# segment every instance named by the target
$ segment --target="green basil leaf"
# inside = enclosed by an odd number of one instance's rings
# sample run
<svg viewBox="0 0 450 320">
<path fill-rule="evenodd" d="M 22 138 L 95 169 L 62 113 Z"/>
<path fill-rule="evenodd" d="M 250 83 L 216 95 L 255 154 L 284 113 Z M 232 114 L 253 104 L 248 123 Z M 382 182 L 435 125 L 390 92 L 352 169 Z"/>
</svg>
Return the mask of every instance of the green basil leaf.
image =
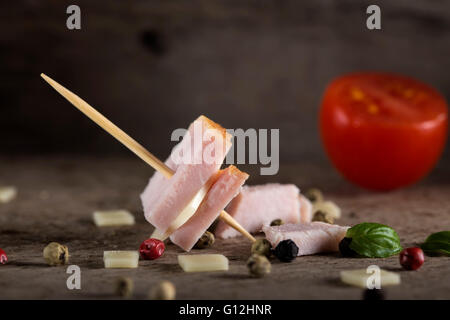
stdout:
<svg viewBox="0 0 450 320">
<path fill-rule="evenodd" d="M 423 251 L 430 255 L 445 255 L 450 256 L 450 231 L 441 231 L 443 232 L 438 232 L 430 235 L 426 240 L 421 246 Z"/>
<path fill-rule="evenodd" d="M 400 252 L 402 248 L 399 237 L 394 229 L 393 229 L 388 226 L 376 223 L 361 223 L 347 230 L 346 238 L 347 237 L 352 239 L 349 246 L 353 250 L 359 255 L 372 258 L 382 258 L 391 256 Z"/>
</svg>

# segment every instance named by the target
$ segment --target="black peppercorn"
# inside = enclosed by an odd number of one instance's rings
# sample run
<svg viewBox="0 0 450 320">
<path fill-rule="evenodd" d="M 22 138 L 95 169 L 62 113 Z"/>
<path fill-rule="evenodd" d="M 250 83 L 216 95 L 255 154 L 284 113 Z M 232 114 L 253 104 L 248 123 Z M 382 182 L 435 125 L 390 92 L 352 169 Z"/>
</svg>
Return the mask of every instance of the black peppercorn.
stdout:
<svg viewBox="0 0 450 320">
<path fill-rule="evenodd" d="M 290 240 L 284 240 L 279 243 L 276 247 L 274 251 L 275 256 L 281 261 L 286 262 L 290 262 L 297 256 L 299 249 L 298 247 L 293 241 L 289 239 Z"/>
<path fill-rule="evenodd" d="M 385 298 L 385 294 L 383 290 L 381 289 L 366 289 L 363 294 L 363 300 L 373 300 L 371 301 L 378 300 L 384 300 Z"/>
<path fill-rule="evenodd" d="M 339 250 L 344 257 L 353 257 L 357 256 L 357 253 L 349 247 L 352 240 L 352 238 L 344 237 L 339 244 Z"/>
</svg>

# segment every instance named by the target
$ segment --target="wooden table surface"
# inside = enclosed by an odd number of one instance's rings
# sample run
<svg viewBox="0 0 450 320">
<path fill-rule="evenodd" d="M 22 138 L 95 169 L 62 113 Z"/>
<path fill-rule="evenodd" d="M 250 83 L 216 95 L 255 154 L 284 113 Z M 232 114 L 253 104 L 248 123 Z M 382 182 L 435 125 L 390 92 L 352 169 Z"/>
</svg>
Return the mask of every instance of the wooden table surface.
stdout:
<svg viewBox="0 0 450 320">
<path fill-rule="evenodd" d="M 135 280 L 135 299 L 145 299 L 152 286 L 164 278 L 171 281 L 177 286 L 177 299 L 361 299 L 362 290 L 341 284 L 339 280 L 339 270 L 367 267 L 372 264 L 401 273 L 402 285 L 386 288 L 387 299 L 450 299 L 450 257 L 427 257 L 422 269 L 415 272 L 401 271 L 397 256 L 385 259 L 347 259 L 334 254 L 299 257 L 290 264 L 272 260 L 272 273 L 261 280 L 249 277 L 245 264 L 251 245 L 242 237 L 229 240 L 218 240 L 211 249 L 193 251 L 193 253 L 223 253 L 230 259 L 229 272 L 195 273 L 184 273 L 177 264 L 177 255 L 183 252 L 173 244 L 169 244 L 163 257 L 154 261 L 140 261 L 138 269 L 103 269 L 103 250 L 136 250 L 142 241 L 151 234 L 152 228 L 144 219 L 138 195 L 143 189 L 153 170 L 136 158 L 120 159 L 60 156 L 33 158 L 0 158 L 0 185 L 15 185 L 19 191 L 18 197 L 12 202 L 0 205 L 0 247 L 8 253 L 9 263 L 0 266 L 0 299 L 114 299 L 114 282 L 118 276 L 128 276 Z M 273 177 L 263 177 L 253 174 L 248 184 L 276 181 L 284 183 L 294 183 L 305 189 L 314 185 L 324 190 L 325 196 L 339 204 L 344 216 L 336 223 L 350 225 L 366 221 L 385 223 L 395 228 L 399 234 L 404 247 L 414 245 L 424 240 L 430 233 L 450 229 L 450 169 L 436 169 L 429 178 L 415 186 L 389 193 L 372 193 L 352 186 L 344 181 L 325 163 L 305 164 L 283 164 L 278 175 Z M 42 257 L 42 249 L 53 240 L 69 246 L 71 264 L 81 267 L 81 290 L 68 290 L 66 267 L 48 267 Z M 130 210 L 136 216 L 136 225 L 131 227 L 97 229 L 92 220 L 92 212 L 97 209 L 110 209 L 121 208 Z M 256 173 L 255 168 L 242 167 L 252 173 Z"/>
</svg>

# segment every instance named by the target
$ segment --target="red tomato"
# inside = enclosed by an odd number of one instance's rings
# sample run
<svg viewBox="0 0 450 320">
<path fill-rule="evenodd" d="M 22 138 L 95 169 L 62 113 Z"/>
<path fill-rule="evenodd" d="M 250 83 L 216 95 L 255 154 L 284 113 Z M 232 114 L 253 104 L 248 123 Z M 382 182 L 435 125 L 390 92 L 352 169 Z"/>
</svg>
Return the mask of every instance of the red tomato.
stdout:
<svg viewBox="0 0 450 320">
<path fill-rule="evenodd" d="M 444 148 L 447 135 L 448 117 L 448 109 L 445 100 L 437 91 L 423 83 L 407 77 L 393 74 L 368 72 L 345 75 L 334 80 L 326 89 L 320 112 L 320 127 L 321 137 L 327 153 L 335 167 L 349 180 L 361 186 L 371 189 L 388 190 L 411 184 L 423 177 L 433 168 Z"/>
</svg>

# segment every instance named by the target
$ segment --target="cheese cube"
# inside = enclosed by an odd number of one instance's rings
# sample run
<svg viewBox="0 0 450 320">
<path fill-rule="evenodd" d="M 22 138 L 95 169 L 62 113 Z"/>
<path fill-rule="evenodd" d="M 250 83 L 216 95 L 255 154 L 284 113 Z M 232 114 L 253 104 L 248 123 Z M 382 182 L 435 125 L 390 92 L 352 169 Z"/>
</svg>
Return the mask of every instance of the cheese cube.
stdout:
<svg viewBox="0 0 450 320">
<path fill-rule="evenodd" d="M 370 276 L 372 280 L 376 275 L 376 270 L 375 272 L 364 269 L 358 269 L 356 270 L 349 270 L 341 271 L 340 275 L 341 281 L 347 284 L 358 287 L 363 288 L 368 288 L 368 280 Z M 380 269 L 379 271 L 380 281 L 380 286 L 398 285 L 401 281 L 399 274 Z M 369 282 L 373 283 L 372 281 Z"/>
<path fill-rule="evenodd" d="M 111 210 L 109 211 L 95 211 L 93 214 L 94 223 L 99 227 L 116 226 L 120 226 L 135 225 L 135 219 L 133 215 L 129 211 L 125 210 Z"/>
<path fill-rule="evenodd" d="M 138 251 L 104 251 L 104 260 L 105 268 L 138 268 L 139 255 Z"/>
<path fill-rule="evenodd" d="M 220 254 L 197 254 L 195 255 L 178 255 L 178 262 L 182 269 L 186 272 L 196 272 L 219 271 L 227 271 L 229 268 L 229 264 L 228 259 L 224 256 Z"/>
<path fill-rule="evenodd" d="M 7 203 L 13 200 L 17 195 L 17 189 L 14 187 L 10 186 L 6 186 L 4 187 L 0 187 L 0 203 Z"/>
</svg>

